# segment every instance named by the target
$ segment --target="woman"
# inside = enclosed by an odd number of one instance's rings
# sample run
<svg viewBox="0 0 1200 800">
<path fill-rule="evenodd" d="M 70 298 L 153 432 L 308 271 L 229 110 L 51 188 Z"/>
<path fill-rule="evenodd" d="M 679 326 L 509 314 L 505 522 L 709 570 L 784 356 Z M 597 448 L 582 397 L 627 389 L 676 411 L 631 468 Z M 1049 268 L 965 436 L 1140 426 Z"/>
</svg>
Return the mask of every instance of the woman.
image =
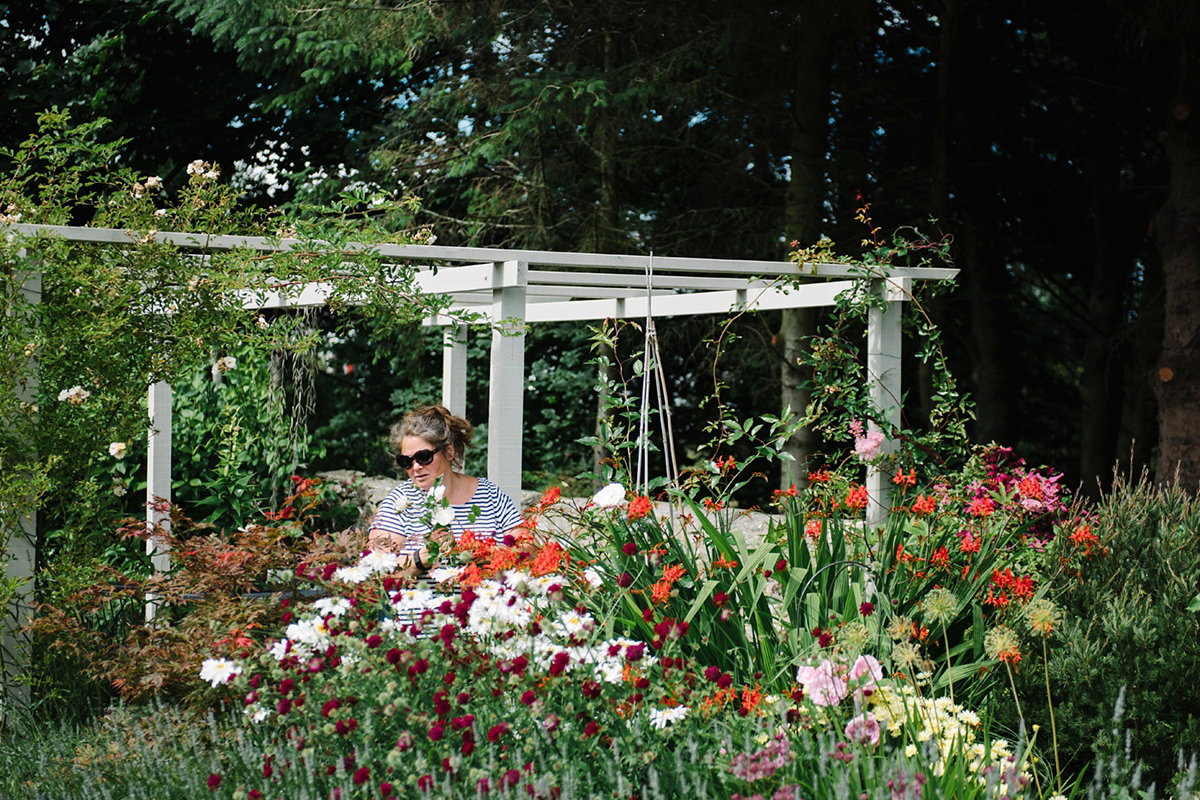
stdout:
<svg viewBox="0 0 1200 800">
<path fill-rule="evenodd" d="M 388 443 L 399 467 L 408 473 L 408 479 L 390 492 L 377 509 L 370 528 L 368 543 L 371 550 L 385 550 L 399 555 L 399 568 L 410 573 L 423 573 L 430 567 L 432 558 L 429 550 L 431 526 L 423 519 L 429 515 L 428 496 L 440 482 L 454 515 L 448 530 L 440 529 L 432 536 L 439 546 L 446 546 L 469 528 L 478 536 L 489 536 L 499 541 L 523 521 L 511 499 L 489 480 L 462 474 L 465 451 L 471 440 L 472 428 L 466 419 L 455 416 L 442 406 L 423 406 L 405 415 L 391 430 Z"/>
</svg>

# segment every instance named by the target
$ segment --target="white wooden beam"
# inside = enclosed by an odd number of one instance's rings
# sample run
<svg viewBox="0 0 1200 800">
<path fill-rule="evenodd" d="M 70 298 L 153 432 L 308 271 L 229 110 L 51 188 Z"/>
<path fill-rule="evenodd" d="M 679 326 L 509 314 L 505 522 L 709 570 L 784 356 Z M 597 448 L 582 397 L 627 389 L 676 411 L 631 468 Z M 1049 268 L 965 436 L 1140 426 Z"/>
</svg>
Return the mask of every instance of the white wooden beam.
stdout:
<svg viewBox="0 0 1200 800">
<path fill-rule="evenodd" d="M 520 261 L 509 261 L 495 265 L 494 295 L 491 316 L 498 328 L 493 329 L 491 353 L 488 440 L 488 478 L 517 503 L 520 499 L 523 437 L 524 351 L 526 312 L 527 263 Z"/>
<path fill-rule="evenodd" d="M 29 634 L 21 630 L 32 618 L 37 556 L 37 514 L 35 498 L 29 497 L 27 506 L 19 510 L 16 527 L 3 532 L 5 578 L 20 582 L 4 612 L 3 636 L 0 640 L 0 664 L 4 693 L 0 703 L 5 708 L 28 709 L 32 698 L 28 677 L 31 661 Z M 36 406 L 39 386 L 39 364 L 36 353 L 26 360 L 24 380 L 15 387 L 19 401 L 29 406 Z M 23 277 L 20 293 L 24 301 L 32 306 L 40 304 L 42 291 L 42 273 L 36 269 L 30 269 Z M 35 443 L 31 440 L 28 444 L 28 459 L 36 459 Z M 18 263 L 25 264 L 26 251 L 18 251 Z"/>
<path fill-rule="evenodd" d="M 171 476 L 173 411 L 172 407 L 173 391 L 170 385 L 161 381 L 150 385 L 148 392 L 148 453 L 147 458 L 146 519 L 149 530 L 159 529 L 169 532 L 172 524 L 168 505 L 172 500 Z M 169 544 L 160 537 L 150 536 L 146 542 L 146 551 L 156 571 L 162 573 L 169 572 L 171 565 Z M 144 617 L 149 622 L 155 618 L 158 604 L 154 596 L 148 594 Z"/>
<path fill-rule="evenodd" d="M 466 338 L 468 334 L 467 325 L 446 325 L 443 331 L 443 372 L 442 405 L 456 415 L 464 416 L 466 412 L 467 389 L 466 385 L 467 373 L 467 359 Z"/>
</svg>

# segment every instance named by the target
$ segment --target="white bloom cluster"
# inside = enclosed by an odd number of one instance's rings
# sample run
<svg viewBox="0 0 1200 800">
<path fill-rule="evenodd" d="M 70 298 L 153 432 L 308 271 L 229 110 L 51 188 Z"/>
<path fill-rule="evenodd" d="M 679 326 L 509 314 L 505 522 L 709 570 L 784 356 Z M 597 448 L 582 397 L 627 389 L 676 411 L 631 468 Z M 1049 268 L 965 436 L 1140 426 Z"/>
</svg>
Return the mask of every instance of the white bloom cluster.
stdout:
<svg viewBox="0 0 1200 800">
<path fill-rule="evenodd" d="M 23 215 L 16 210 L 16 206 L 9 203 L 4 214 L 0 214 L 0 224 L 14 224 L 19 223 Z"/>
<path fill-rule="evenodd" d="M 649 720 L 652 726 L 657 729 L 663 729 L 669 724 L 681 720 L 687 716 L 690 709 L 686 706 L 677 706 L 677 707 L 662 709 L 651 709 L 649 712 Z"/>
<path fill-rule="evenodd" d="M 217 359 L 211 369 L 213 377 L 217 377 L 226 373 L 236 368 L 237 364 L 236 358 L 232 356 L 224 356 Z"/>
<path fill-rule="evenodd" d="M 80 405 L 90 397 L 90 393 L 80 386 L 75 386 L 69 389 L 65 389 L 60 392 L 58 396 L 58 400 L 67 402 L 72 405 Z"/>
<path fill-rule="evenodd" d="M 625 488 L 619 483 L 610 483 L 598 491 L 593 497 L 592 502 L 597 508 L 603 509 L 616 507 L 624 504 L 626 492 Z"/>
<path fill-rule="evenodd" d="M 122 442 L 111 442 L 108 448 L 109 454 L 114 458 L 119 459 L 123 459 L 127 452 L 127 445 Z"/>
<path fill-rule="evenodd" d="M 976 713 L 953 702 L 947 697 L 928 698 L 919 695 L 912 685 L 885 684 L 877 687 L 869 699 L 869 705 L 881 727 L 894 737 L 900 737 L 906 724 L 917 730 L 916 741 L 932 743 L 940 757 L 934 768 L 935 775 L 942 775 L 946 767 L 945 759 L 957 752 L 965 752 L 968 760 L 967 771 L 978 776 L 981 782 L 986 782 L 985 767 L 992 766 L 1003 769 L 1013 754 L 1007 741 L 996 738 L 988 748 L 976 741 L 980 720 Z M 916 744 L 909 743 L 906 749 L 909 756 L 916 755 Z"/>
<path fill-rule="evenodd" d="M 200 176 L 206 179 L 213 180 L 219 178 L 219 170 L 215 165 L 211 166 L 206 162 L 202 160 L 195 160 L 188 165 L 185 172 L 189 175 Z"/>
<path fill-rule="evenodd" d="M 313 603 L 313 608 L 323 617 L 331 615 L 335 617 L 340 617 L 352 607 L 348 599 L 340 597 L 324 597 L 317 600 Z"/>
<path fill-rule="evenodd" d="M 225 658 L 216 658 L 203 661 L 199 674 L 201 679 L 207 681 L 214 687 L 227 682 L 233 677 L 242 672 L 242 667 Z"/>
</svg>

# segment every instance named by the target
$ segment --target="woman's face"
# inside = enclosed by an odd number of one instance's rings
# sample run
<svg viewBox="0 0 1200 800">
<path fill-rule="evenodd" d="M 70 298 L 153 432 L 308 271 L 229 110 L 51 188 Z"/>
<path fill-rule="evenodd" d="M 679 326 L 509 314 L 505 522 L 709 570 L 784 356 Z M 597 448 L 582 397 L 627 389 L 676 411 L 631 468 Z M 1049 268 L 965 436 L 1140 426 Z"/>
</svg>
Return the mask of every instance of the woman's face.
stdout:
<svg viewBox="0 0 1200 800">
<path fill-rule="evenodd" d="M 452 466 L 451 453 L 445 452 L 445 448 L 436 451 L 427 465 L 422 465 L 413 457 L 425 454 L 435 449 L 433 445 L 422 438 L 417 436 L 407 436 L 402 440 L 400 454 L 414 459 L 407 472 L 409 477 L 417 487 L 427 492 L 431 489 L 437 478 L 451 472 Z"/>
</svg>

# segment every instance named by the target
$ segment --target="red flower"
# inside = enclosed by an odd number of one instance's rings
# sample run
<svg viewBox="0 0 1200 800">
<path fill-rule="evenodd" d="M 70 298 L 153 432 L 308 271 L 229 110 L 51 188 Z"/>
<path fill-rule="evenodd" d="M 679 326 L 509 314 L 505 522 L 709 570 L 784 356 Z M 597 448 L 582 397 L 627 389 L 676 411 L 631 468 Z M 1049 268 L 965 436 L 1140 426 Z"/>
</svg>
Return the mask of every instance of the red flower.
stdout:
<svg viewBox="0 0 1200 800">
<path fill-rule="evenodd" d="M 532 705 L 537 699 L 535 692 L 531 690 L 526 690 L 521 697 L 521 702 L 526 705 Z"/>
<path fill-rule="evenodd" d="M 361 766 L 353 774 L 353 781 L 355 785 L 360 785 L 364 783 L 369 779 L 370 771 L 367 766 Z"/>
<path fill-rule="evenodd" d="M 554 655 L 549 671 L 549 675 L 556 676 L 561 675 L 565 670 L 570 660 L 569 654 L 565 652 L 559 652 Z"/>
<path fill-rule="evenodd" d="M 930 564 L 935 567 L 944 568 L 949 568 L 950 564 L 950 560 L 948 550 L 945 546 L 939 546 L 930 559 Z"/>
<path fill-rule="evenodd" d="M 722 591 L 716 591 L 713 596 L 713 603 L 715 607 L 719 608 L 724 606 L 728 602 L 729 598 L 728 594 Z"/>
<path fill-rule="evenodd" d="M 628 513 L 628 519 L 632 521 L 643 517 L 653 511 L 653 502 L 648 497 L 642 496 L 636 496 L 629 502 Z"/>
<path fill-rule="evenodd" d="M 721 670 L 716 666 L 710 666 L 706 668 L 704 673 L 706 680 L 713 682 L 717 681 L 721 675 Z"/>
<path fill-rule="evenodd" d="M 636 544 L 632 542 L 626 542 L 622 547 L 622 551 L 625 555 L 632 556 L 638 554 L 638 548 Z"/>
<path fill-rule="evenodd" d="M 868 500 L 868 494 L 865 486 L 859 486 L 851 489 L 848 493 L 845 500 L 845 505 L 852 510 L 858 510 L 866 507 Z"/>
<path fill-rule="evenodd" d="M 863 616 L 868 616 L 873 613 L 874 609 L 874 605 L 869 602 L 865 602 L 860 605 L 860 614 Z"/>
<path fill-rule="evenodd" d="M 487 736 L 489 742 L 495 743 L 507 732 L 509 731 L 509 727 L 507 723 L 502 722 L 489 729 Z"/>
<path fill-rule="evenodd" d="M 990 497 L 981 496 L 974 499 L 969 505 L 967 509 L 968 513 L 974 516 L 985 518 L 992 514 L 995 508 L 995 504 Z"/>
<path fill-rule="evenodd" d="M 590 737 L 600 732 L 599 725 L 593 720 L 589 720 L 585 727 L 584 734 L 585 738 Z"/>
<path fill-rule="evenodd" d="M 914 514 L 921 515 L 932 513 L 937 510 L 937 500 L 933 495 L 927 496 L 921 493 L 911 507 Z"/>
<path fill-rule="evenodd" d="M 216 773 L 211 773 L 207 781 L 207 787 L 212 791 L 216 791 L 219 787 L 222 780 L 222 776 Z"/>
</svg>

